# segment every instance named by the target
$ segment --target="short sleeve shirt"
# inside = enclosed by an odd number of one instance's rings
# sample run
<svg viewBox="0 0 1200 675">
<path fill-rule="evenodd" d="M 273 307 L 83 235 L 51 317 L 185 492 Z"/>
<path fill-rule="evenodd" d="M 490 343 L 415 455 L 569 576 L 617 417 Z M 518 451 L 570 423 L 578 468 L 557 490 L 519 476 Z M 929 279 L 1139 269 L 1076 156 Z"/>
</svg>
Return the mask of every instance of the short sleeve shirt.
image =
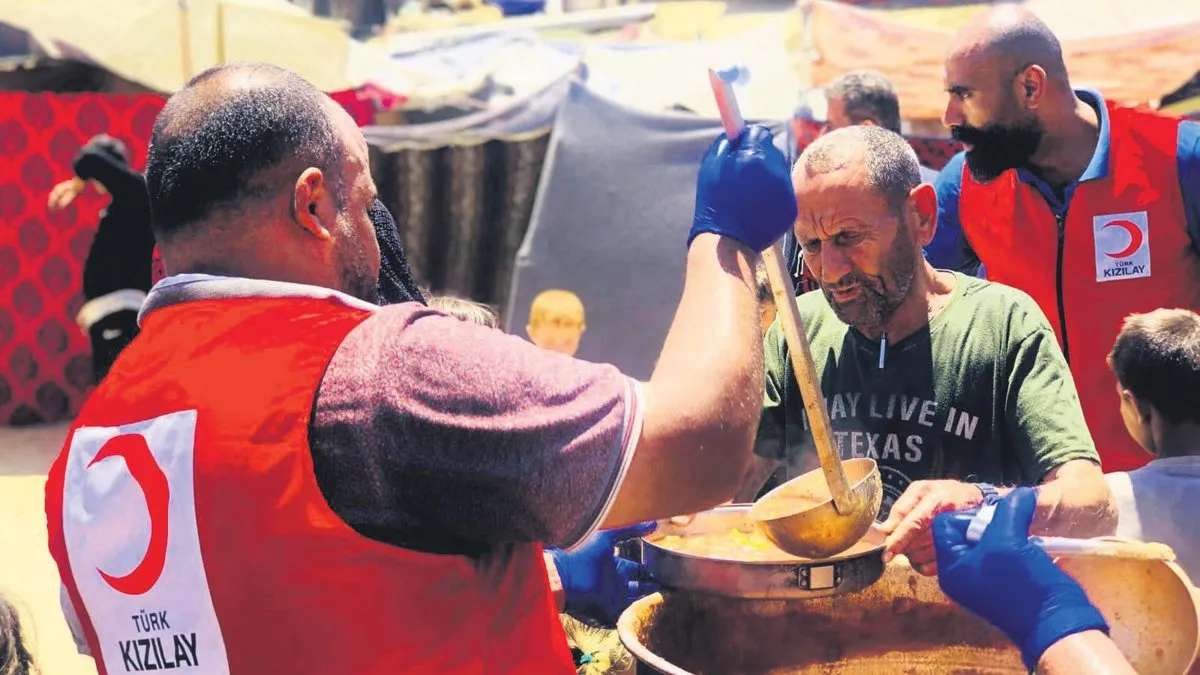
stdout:
<svg viewBox="0 0 1200 675">
<path fill-rule="evenodd" d="M 920 331 L 887 347 L 881 360 L 879 341 L 869 339 L 837 318 L 820 290 L 800 296 L 798 303 L 829 413 L 835 442 L 843 458 L 868 457 L 879 462 L 885 493 L 881 519 L 913 480 L 949 478 L 1006 484 L 1037 483 L 1052 469 L 1072 459 L 1099 460 L 1085 423 L 1071 376 L 1047 320 L 1032 299 L 1018 290 L 955 273 L 957 285 L 947 306 Z M 802 402 L 778 322 L 765 337 L 766 391 L 756 450 L 759 455 L 784 461 L 766 487 L 819 467 Z"/>
</svg>

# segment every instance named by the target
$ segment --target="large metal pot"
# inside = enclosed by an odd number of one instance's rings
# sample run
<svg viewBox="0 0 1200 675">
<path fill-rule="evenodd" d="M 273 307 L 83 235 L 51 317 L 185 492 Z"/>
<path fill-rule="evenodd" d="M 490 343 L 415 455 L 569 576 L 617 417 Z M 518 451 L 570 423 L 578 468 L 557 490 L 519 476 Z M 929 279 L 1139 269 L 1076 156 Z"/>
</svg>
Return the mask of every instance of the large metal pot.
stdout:
<svg viewBox="0 0 1200 675">
<path fill-rule="evenodd" d="M 750 505 L 721 506 L 698 514 L 685 525 L 662 523 L 657 531 L 643 539 L 642 561 L 649 575 L 665 588 L 715 594 L 727 597 L 754 599 L 811 599 L 857 592 L 876 582 L 884 572 L 883 553 L 884 536 L 872 528 L 857 546 L 842 554 L 821 561 L 796 559 L 786 562 L 753 562 L 725 560 L 678 552 L 660 544 L 664 537 L 727 533 L 733 530 L 754 532 L 756 525 L 748 516 Z"/>
<path fill-rule="evenodd" d="M 642 671 L 676 675 L 763 675 L 944 673 L 977 674 L 1026 673 L 1018 652 L 1000 633 L 950 601 L 942 593 L 935 579 L 918 575 L 902 556 L 890 563 L 880 581 L 859 593 L 804 601 L 746 600 L 677 591 L 652 595 L 633 604 L 621 617 L 617 627 L 623 643 L 640 663 Z M 1113 637 L 1141 675 L 1181 675 L 1195 654 L 1198 637 L 1196 619 L 1187 614 L 1191 594 L 1155 596 L 1172 608 L 1100 598 L 1104 591 L 1089 587 L 1090 581 L 1081 580 L 1114 627 Z"/>
</svg>

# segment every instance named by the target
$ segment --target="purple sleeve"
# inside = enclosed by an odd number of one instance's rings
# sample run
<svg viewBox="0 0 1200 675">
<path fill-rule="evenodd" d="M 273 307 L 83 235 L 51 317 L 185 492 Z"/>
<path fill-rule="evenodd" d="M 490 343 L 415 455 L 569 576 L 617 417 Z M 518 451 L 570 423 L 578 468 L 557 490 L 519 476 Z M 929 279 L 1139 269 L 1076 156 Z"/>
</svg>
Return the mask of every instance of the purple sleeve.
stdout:
<svg viewBox="0 0 1200 675">
<path fill-rule="evenodd" d="M 533 540 L 551 546 L 570 546 L 589 535 L 607 514 L 631 458 L 640 428 L 638 385 L 612 366 L 588 363 L 546 351 L 514 336 L 460 321 L 414 302 L 383 308 L 352 331 L 334 355 L 318 393 L 310 438 L 318 481 L 332 508 L 356 530 L 380 541 L 431 552 L 468 552 L 473 546 Z"/>
</svg>

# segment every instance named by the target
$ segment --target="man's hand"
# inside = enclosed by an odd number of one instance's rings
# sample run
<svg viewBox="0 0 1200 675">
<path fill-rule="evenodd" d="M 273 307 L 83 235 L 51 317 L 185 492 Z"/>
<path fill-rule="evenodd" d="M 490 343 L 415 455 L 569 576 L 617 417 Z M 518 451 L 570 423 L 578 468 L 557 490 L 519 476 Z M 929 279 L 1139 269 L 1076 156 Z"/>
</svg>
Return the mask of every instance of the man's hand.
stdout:
<svg viewBox="0 0 1200 675">
<path fill-rule="evenodd" d="M 765 126 L 752 125 L 735 138 L 729 140 L 724 133 L 714 142 L 703 160 L 699 171 L 693 224 L 688 240 L 688 245 L 698 234 L 711 233 L 733 239 L 758 253 L 769 247 L 794 225 L 797 214 L 797 205 L 790 177 L 790 167 L 783 153 L 774 146 L 771 133 Z"/>
<path fill-rule="evenodd" d="M 1107 623 L 1077 582 L 1056 566 L 1049 556 L 1028 541 L 1030 527 L 1039 498 L 1034 488 L 1018 488 L 998 503 L 995 514 L 977 545 L 971 545 L 965 536 L 970 519 L 947 514 L 936 517 L 932 528 L 938 563 L 944 569 L 939 576 L 939 585 L 947 596 L 1000 630 L 1020 649 L 1026 665 L 1032 672 L 1048 648 L 1068 636 L 1089 631 L 1109 632 Z"/>
<path fill-rule="evenodd" d="M 54 186 L 50 192 L 48 200 L 48 208 L 52 211 L 60 210 L 67 207 L 84 190 L 86 183 L 78 178 L 72 178 L 72 179 L 61 182 Z"/>
<path fill-rule="evenodd" d="M 561 581 L 567 612 L 578 617 L 599 621 L 607 625 L 614 625 L 619 615 L 634 601 L 659 589 L 653 583 L 641 579 L 641 565 L 618 556 L 615 549 L 618 543 L 650 534 L 656 529 L 656 523 L 650 522 L 623 528 L 597 532 L 572 551 L 553 549 L 546 551 L 552 558 Z"/>
<path fill-rule="evenodd" d="M 934 518 L 939 513 L 962 510 L 978 506 L 983 502 L 983 493 L 973 484 L 952 480 L 924 480 L 913 482 L 894 504 L 887 520 L 879 527 L 887 536 L 884 558 L 885 562 L 900 554 L 906 555 L 915 570 L 924 575 L 931 576 L 937 573 L 937 560 L 930 528 Z"/>
</svg>

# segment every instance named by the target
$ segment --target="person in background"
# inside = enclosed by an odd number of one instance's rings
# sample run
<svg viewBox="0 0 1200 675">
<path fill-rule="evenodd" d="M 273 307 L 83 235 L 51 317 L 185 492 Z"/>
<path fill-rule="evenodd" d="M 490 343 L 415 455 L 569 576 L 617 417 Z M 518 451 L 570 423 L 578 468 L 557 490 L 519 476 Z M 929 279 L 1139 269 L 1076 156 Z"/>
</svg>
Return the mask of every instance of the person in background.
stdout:
<svg viewBox="0 0 1200 675">
<path fill-rule="evenodd" d="M 578 351 L 580 341 L 586 329 L 586 318 L 584 305 L 581 299 L 571 291 L 563 289 L 548 289 L 539 293 L 531 302 L 529 319 L 526 332 L 532 342 L 542 348 L 572 356 Z"/>
<path fill-rule="evenodd" d="M 145 658 L 242 673 L 568 673 L 574 670 L 547 575 L 543 546 L 569 549 L 596 532 L 703 510 L 730 499 L 750 456 L 763 382 L 754 262 L 796 220 L 787 164 L 766 128 L 755 125 L 736 138 L 718 137 L 698 168 L 695 214 L 686 238 L 686 278 L 676 315 L 648 382 L 637 382 L 613 367 L 551 353 L 517 337 L 465 323 L 412 301 L 378 307 L 381 255 L 371 214 L 379 209 L 363 133 L 342 108 L 294 73 L 267 64 L 225 63 L 197 75 L 169 99 L 155 123 L 146 170 L 155 234 L 170 277 L 155 285 L 140 313 L 142 330 L 81 409 L 46 480 L 48 544 L 95 658 L 109 673 L 126 671 L 132 643 L 153 639 L 175 648 Z"/>
<path fill-rule="evenodd" d="M 17 608 L 4 596 L 0 594 L 0 675 L 35 675 L 38 671 L 25 639 L 19 614 Z"/>
<path fill-rule="evenodd" d="M 880 72 L 866 70 L 849 73 L 838 77 L 824 89 L 827 105 L 825 131 L 832 131 L 849 126 L 864 124 L 878 126 L 900 134 L 902 120 L 898 95 L 892 82 Z M 933 184 L 939 172 L 921 164 L 920 171 L 922 183 Z"/>
<path fill-rule="evenodd" d="M 965 533 L 971 518 L 951 513 L 940 514 L 933 519 L 932 530 L 939 572 L 939 585 L 948 597 L 1003 632 L 1020 651 L 1027 669 L 1042 675 L 1137 675 L 1133 668 L 1110 637 L 1108 623 L 1077 582 L 1058 567 L 1046 553 L 1029 542 L 1030 527 L 1038 502 L 1037 489 L 1025 487 L 1016 489 L 997 503 L 995 513 L 977 544 L 970 544 Z"/>
<path fill-rule="evenodd" d="M 446 313 L 463 321 L 490 328 L 499 329 L 499 317 L 496 311 L 488 305 L 466 299 L 453 296 L 436 296 L 429 300 L 429 307 Z"/>
<path fill-rule="evenodd" d="M 151 286 L 151 272 L 155 243 L 151 227 L 151 215 L 144 177 L 131 168 L 128 150 L 122 142 L 106 135 L 98 135 L 89 140 L 76 156 L 73 165 L 74 177 L 55 186 L 49 195 L 48 204 L 51 211 L 66 208 L 89 184 L 110 195 L 111 201 L 103 211 L 83 268 L 82 290 L 85 302 L 76 318 L 81 329 L 89 336 L 92 347 L 95 381 L 99 382 L 106 374 L 116 358 L 138 332 L 137 313 Z"/>
<path fill-rule="evenodd" d="M 1042 484 L 1037 530 L 1067 536 L 1102 536 L 1115 526 L 1115 511 L 1064 360 L 1043 313 L 1024 292 L 959 273 L 934 269 L 920 252 L 936 230 L 936 198 L 932 186 L 920 182 L 916 153 L 900 135 L 876 126 L 856 125 L 825 134 L 806 149 L 792 171 L 798 212 L 794 230 L 808 267 L 821 284 L 821 291 L 802 294 L 796 301 L 828 408 L 834 439 L 843 458 L 869 457 L 879 464 L 884 492 L 880 527 L 888 535 L 885 559 L 903 553 L 921 574 L 937 572 L 928 527 L 935 513 L 993 502 L 1013 484 Z M 736 499 L 750 502 L 765 489 L 819 467 L 806 413 L 778 320 L 765 336 L 766 389 L 755 454 Z"/>
<path fill-rule="evenodd" d="M 1116 376 L 1122 421 L 1132 438 L 1155 458 L 1148 465 L 1130 472 L 1110 472 L 1106 476 L 1118 506 L 1117 537 L 1168 544 L 1176 551 L 1177 560 L 1194 584 L 1200 583 L 1200 518 L 1181 505 L 1200 505 L 1200 314 L 1184 309 L 1160 309 L 1126 318 L 1107 361 Z"/>
<path fill-rule="evenodd" d="M 1072 87 L 1058 39 L 1040 20 L 1020 6 L 1003 5 L 987 10 L 961 30 L 945 60 L 945 85 L 949 96 L 943 121 L 967 150 L 952 159 L 937 178 L 938 229 L 926 255 L 935 267 L 973 273 L 981 261 L 989 278 L 1030 294 L 1048 317 L 1074 377 L 1087 422 L 1106 471 L 1127 471 L 1143 465 L 1149 457 L 1126 433 L 1119 415 L 1116 381 L 1103 362 L 1125 315 L 1161 307 L 1200 309 L 1200 124 L 1107 101 L 1096 91 Z"/>
</svg>

